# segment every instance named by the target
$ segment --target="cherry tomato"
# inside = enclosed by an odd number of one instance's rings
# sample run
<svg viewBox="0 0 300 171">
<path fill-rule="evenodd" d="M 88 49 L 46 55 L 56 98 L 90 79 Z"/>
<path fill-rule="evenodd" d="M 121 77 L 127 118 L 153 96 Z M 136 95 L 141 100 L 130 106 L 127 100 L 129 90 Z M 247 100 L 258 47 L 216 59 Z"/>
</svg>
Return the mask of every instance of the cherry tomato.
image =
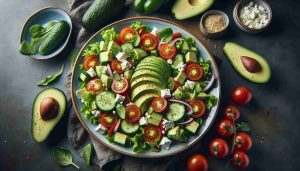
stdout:
<svg viewBox="0 0 300 171">
<path fill-rule="evenodd" d="M 126 93 L 129 87 L 129 84 L 126 78 L 125 77 L 121 77 L 120 80 L 113 80 L 113 82 L 111 86 L 112 91 L 117 94 L 122 94 L 122 95 Z"/>
<path fill-rule="evenodd" d="M 121 39 L 119 38 L 118 38 L 113 41 L 119 45 L 122 45 L 123 43 Z"/>
<path fill-rule="evenodd" d="M 205 111 L 205 103 L 201 100 L 192 100 L 191 102 L 190 100 L 190 105 L 191 105 L 194 111 L 194 112 L 191 116 L 195 118 L 199 118 L 204 115 Z"/>
<path fill-rule="evenodd" d="M 114 124 L 112 124 L 114 125 L 110 127 L 108 131 L 108 135 L 111 137 L 115 131 L 114 131 L 117 125 L 118 127 L 121 123 L 121 119 L 120 119 Z M 117 127 L 117 129 L 118 129 L 118 128 Z"/>
<path fill-rule="evenodd" d="M 104 86 L 102 81 L 98 78 L 91 80 L 87 83 L 86 90 L 89 92 L 91 92 L 96 95 L 97 94 L 105 90 L 105 86 Z"/>
<path fill-rule="evenodd" d="M 203 70 L 201 66 L 197 64 L 192 63 L 188 65 L 186 69 L 186 75 L 188 78 L 189 79 L 193 81 L 197 81 L 201 79 L 203 76 Z"/>
<path fill-rule="evenodd" d="M 145 27 L 142 27 L 137 30 L 139 35 L 142 35 L 144 32 L 145 31 Z"/>
<path fill-rule="evenodd" d="M 246 168 L 249 164 L 250 161 L 248 156 L 245 152 L 239 151 L 235 151 L 232 156 L 231 161 L 232 166 L 236 168 L 242 168 L 240 169 Z"/>
<path fill-rule="evenodd" d="M 161 131 L 157 126 L 151 125 L 147 125 L 144 129 L 144 134 L 143 136 L 146 141 L 151 142 L 156 142 L 160 140 L 162 135 Z"/>
<path fill-rule="evenodd" d="M 147 34 L 143 34 L 141 37 L 140 47 L 147 51 L 151 51 L 157 48 L 158 43 L 157 38 L 153 35 L 149 33 L 145 33 Z"/>
<path fill-rule="evenodd" d="M 156 112 L 160 113 L 165 111 L 167 107 L 167 100 L 162 97 L 157 97 L 152 101 L 151 106 L 155 112 Z"/>
<path fill-rule="evenodd" d="M 173 34 L 173 39 L 172 37 L 173 40 L 181 37 L 181 33 L 179 32 L 177 32 Z"/>
<path fill-rule="evenodd" d="M 252 95 L 251 90 L 246 87 L 242 86 L 235 88 L 232 92 L 232 98 L 234 102 L 240 105 L 244 105 L 251 101 L 252 97 Z"/>
<path fill-rule="evenodd" d="M 188 169 L 188 171 L 207 171 L 208 169 L 208 162 L 205 156 L 199 154 L 195 154 L 190 157 L 189 158 L 187 163 Z"/>
<path fill-rule="evenodd" d="M 161 57 L 167 60 L 167 59 L 171 59 L 175 57 L 176 53 L 176 49 L 175 46 L 171 45 L 172 44 L 164 43 L 166 44 L 162 44 L 160 48 L 159 53 Z"/>
<path fill-rule="evenodd" d="M 123 43 L 132 42 L 133 40 L 133 36 L 138 34 L 137 31 L 130 27 L 126 27 L 122 29 L 120 33 L 120 39 Z"/>
<path fill-rule="evenodd" d="M 121 62 L 116 59 L 114 59 L 111 63 L 111 67 L 113 71 L 117 72 L 118 74 L 122 74 L 123 72 L 121 64 Z"/>
<path fill-rule="evenodd" d="M 233 124 L 230 120 L 226 119 L 221 120 L 218 124 L 217 129 L 218 134 L 222 136 L 227 137 L 231 136 L 233 134 L 234 128 Z"/>
<path fill-rule="evenodd" d="M 116 123 L 117 119 L 116 115 L 104 113 L 102 115 L 101 113 L 100 119 L 100 123 L 107 128 L 110 128 Z"/>
<path fill-rule="evenodd" d="M 234 145 L 235 143 L 234 147 L 235 151 L 243 151 L 245 152 L 249 150 L 250 148 L 251 150 L 252 144 L 252 138 L 246 133 L 238 133 L 235 138 L 235 142 L 233 139 Z"/>
<path fill-rule="evenodd" d="M 234 106 L 230 105 L 231 106 L 227 106 L 224 111 L 224 118 L 230 120 L 231 122 L 233 118 L 235 122 L 240 116 L 240 113 L 238 109 Z"/>
<path fill-rule="evenodd" d="M 209 150 L 211 154 L 212 155 L 218 158 L 223 158 L 227 156 L 229 152 L 229 148 L 228 145 L 225 140 L 218 138 L 211 140 L 209 147 Z"/>
<path fill-rule="evenodd" d="M 94 55 L 89 55 L 91 56 L 88 56 L 84 58 L 83 67 L 85 70 L 89 70 L 90 68 L 94 68 L 98 65 L 99 59 L 98 57 Z"/>
<path fill-rule="evenodd" d="M 142 113 L 141 115 L 141 111 L 136 105 L 132 104 L 129 104 L 131 105 L 127 105 L 125 109 L 126 109 L 125 118 L 125 120 L 129 123 L 134 123 L 138 122 L 141 117 Z"/>
</svg>

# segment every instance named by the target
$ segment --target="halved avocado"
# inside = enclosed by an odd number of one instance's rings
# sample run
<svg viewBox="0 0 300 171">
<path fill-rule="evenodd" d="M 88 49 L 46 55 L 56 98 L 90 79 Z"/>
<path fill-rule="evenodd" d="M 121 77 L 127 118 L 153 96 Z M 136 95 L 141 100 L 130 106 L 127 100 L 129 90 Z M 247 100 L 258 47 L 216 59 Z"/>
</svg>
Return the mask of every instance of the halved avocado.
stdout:
<svg viewBox="0 0 300 171">
<path fill-rule="evenodd" d="M 161 82 L 160 80 L 153 77 L 140 77 L 136 79 L 134 80 L 136 81 L 131 82 L 130 86 L 132 90 L 133 88 L 134 90 L 134 88 L 143 84 L 153 84 L 157 86 L 158 86 L 163 89 L 167 87 L 165 86 L 167 86 L 165 82 Z"/>
<path fill-rule="evenodd" d="M 140 108 L 142 112 L 146 112 L 145 111 L 147 108 L 148 103 L 153 99 L 156 97 L 160 96 L 154 93 L 148 93 L 150 94 L 145 94 L 137 99 L 134 103 L 134 104 Z"/>
<path fill-rule="evenodd" d="M 154 93 L 159 95 L 161 90 L 162 90 L 161 88 L 153 84 L 142 84 L 142 85 L 135 88 L 131 90 L 131 100 L 134 101 L 138 98 L 144 94 L 149 93 Z"/>
<path fill-rule="evenodd" d="M 66 103 L 67 103 L 65 94 L 62 91 L 55 88 L 49 88 L 41 91 L 36 97 L 33 103 L 32 114 L 32 135 L 35 141 L 36 141 L 40 143 L 46 140 L 49 135 L 53 129 L 57 124 L 64 114 L 65 112 L 66 107 Z M 54 98 L 57 102 L 59 106 L 57 114 L 54 118 L 48 120 L 44 120 L 41 118 L 40 111 L 40 105 L 43 100 L 49 97 Z"/>
<path fill-rule="evenodd" d="M 172 9 L 172 11 L 175 15 L 175 18 L 179 20 L 181 20 L 189 18 L 200 14 L 207 10 L 207 9 L 211 7 L 214 2 L 214 0 L 177 0 L 174 5 Z"/>
<path fill-rule="evenodd" d="M 271 70 L 269 65 L 265 58 L 258 54 L 244 47 L 232 42 L 227 42 L 224 47 L 224 52 L 231 63 L 237 72 L 246 79 L 252 82 L 259 83 L 264 83 L 268 82 L 271 76 Z M 244 66 L 242 62 L 241 57 L 247 57 L 252 58 L 256 61 L 257 61 L 260 66 L 260 70 L 256 72 L 249 72 Z"/>
</svg>

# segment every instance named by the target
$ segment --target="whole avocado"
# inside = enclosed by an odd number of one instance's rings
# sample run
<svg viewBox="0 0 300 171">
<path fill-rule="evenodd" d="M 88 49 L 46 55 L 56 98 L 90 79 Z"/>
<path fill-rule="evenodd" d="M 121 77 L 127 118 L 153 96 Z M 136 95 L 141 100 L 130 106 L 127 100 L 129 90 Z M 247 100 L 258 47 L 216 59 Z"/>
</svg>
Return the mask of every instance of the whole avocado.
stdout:
<svg viewBox="0 0 300 171">
<path fill-rule="evenodd" d="M 69 25 L 66 21 L 62 20 L 62 21 L 57 22 L 52 29 L 40 46 L 38 50 L 41 55 L 47 55 L 51 53 L 64 41 L 66 36 L 68 33 L 69 29 Z"/>
<path fill-rule="evenodd" d="M 82 20 L 82 24 L 84 28 L 88 31 L 94 31 L 98 29 L 104 24 L 106 23 L 116 15 L 125 5 L 126 0 L 95 0 L 91 6 L 88 9 L 83 16 Z"/>
</svg>

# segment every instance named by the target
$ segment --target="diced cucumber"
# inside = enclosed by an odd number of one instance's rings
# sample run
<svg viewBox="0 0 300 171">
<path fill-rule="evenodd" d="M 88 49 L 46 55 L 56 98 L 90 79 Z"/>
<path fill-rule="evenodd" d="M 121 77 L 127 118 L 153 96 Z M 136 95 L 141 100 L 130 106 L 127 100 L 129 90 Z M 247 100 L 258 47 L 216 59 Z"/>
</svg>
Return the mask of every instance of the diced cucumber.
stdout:
<svg viewBox="0 0 300 171">
<path fill-rule="evenodd" d="M 116 111 L 118 115 L 121 119 L 125 119 L 125 112 L 126 114 L 125 107 L 123 105 L 119 104 L 117 104 L 116 107 Z"/>
<path fill-rule="evenodd" d="M 133 47 L 132 43 L 126 43 L 122 45 L 121 44 L 122 51 L 129 55 L 133 53 L 134 49 L 134 45 Z"/>
<path fill-rule="evenodd" d="M 176 103 L 171 103 L 169 106 L 169 111 L 166 115 L 167 119 L 174 122 L 177 121 L 178 121 L 184 117 L 185 111 L 185 106 L 182 104 L 175 102 Z"/>
<path fill-rule="evenodd" d="M 128 123 L 124 120 L 122 120 L 121 127 L 122 131 L 128 134 L 132 134 L 138 131 L 139 129 L 139 124 L 137 123 L 133 123 L 135 124 Z"/>
<path fill-rule="evenodd" d="M 177 54 L 174 59 L 172 64 L 171 67 L 176 70 L 182 62 L 183 64 L 184 62 L 184 56 L 181 54 Z"/>
<path fill-rule="evenodd" d="M 100 93 L 96 96 L 96 104 L 99 109 L 103 111 L 109 111 L 113 109 L 114 109 L 115 105 L 116 105 L 115 102 L 115 94 L 111 93 L 113 92 L 106 91 L 104 91 Z"/>
</svg>

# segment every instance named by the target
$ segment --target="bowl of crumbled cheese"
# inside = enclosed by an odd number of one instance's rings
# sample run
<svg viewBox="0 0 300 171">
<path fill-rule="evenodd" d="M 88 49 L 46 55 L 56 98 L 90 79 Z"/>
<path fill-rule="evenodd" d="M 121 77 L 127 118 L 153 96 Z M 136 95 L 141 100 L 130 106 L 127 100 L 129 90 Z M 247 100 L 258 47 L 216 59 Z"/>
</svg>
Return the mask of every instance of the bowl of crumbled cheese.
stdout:
<svg viewBox="0 0 300 171">
<path fill-rule="evenodd" d="M 200 23 L 200 30 L 204 36 L 208 37 L 209 38 L 216 38 L 222 36 L 226 31 L 228 27 L 229 23 L 229 19 L 227 15 L 223 12 L 218 10 L 209 10 L 211 11 L 207 11 L 202 17 Z"/>
<path fill-rule="evenodd" d="M 272 13 L 270 5 L 264 0 L 240 0 L 236 5 L 233 12 L 233 17 L 236 24 L 240 29 L 246 32 L 253 33 L 258 33 L 263 31 L 267 28 L 268 28 L 271 22 L 272 18 Z"/>
</svg>

